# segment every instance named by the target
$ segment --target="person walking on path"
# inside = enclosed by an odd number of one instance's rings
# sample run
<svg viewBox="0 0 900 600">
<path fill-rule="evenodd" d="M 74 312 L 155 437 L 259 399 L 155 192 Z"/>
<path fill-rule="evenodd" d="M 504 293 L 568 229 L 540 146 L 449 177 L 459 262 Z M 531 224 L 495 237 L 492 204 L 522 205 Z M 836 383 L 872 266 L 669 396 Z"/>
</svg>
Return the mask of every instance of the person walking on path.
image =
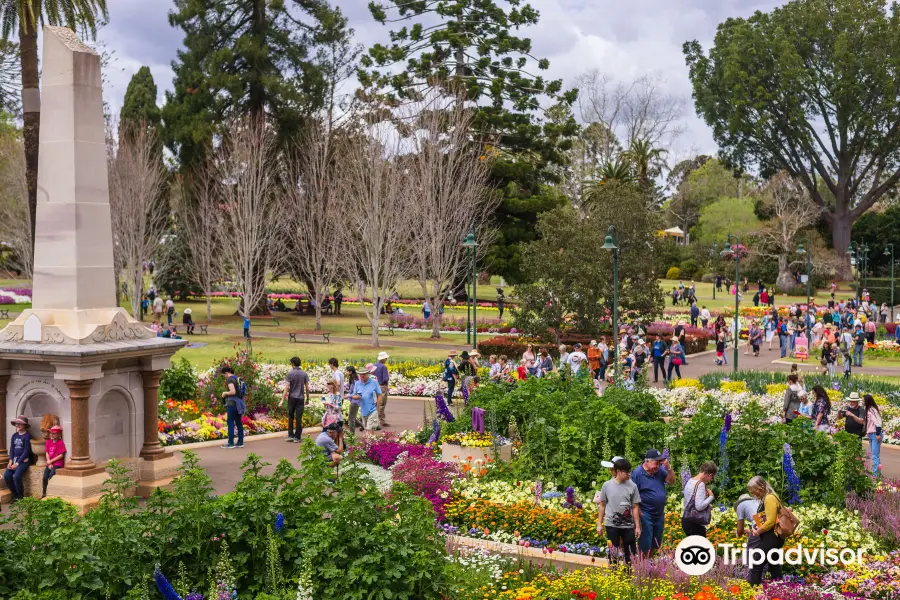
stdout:
<svg viewBox="0 0 900 600">
<path fill-rule="evenodd" d="M 653 556 L 659 549 L 663 539 L 665 520 L 666 491 L 664 486 L 675 484 L 675 472 L 670 467 L 668 458 L 664 458 L 662 454 L 656 449 L 649 449 L 645 455 L 643 463 L 632 472 L 631 479 L 637 486 L 640 498 L 640 525 L 641 533 L 638 537 L 638 546 L 642 554 Z"/>
<path fill-rule="evenodd" d="M 358 418 L 360 404 L 359 399 L 353 397 L 353 392 L 356 382 L 359 381 L 359 376 L 354 366 L 351 365 L 347 367 L 346 375 L 347 387 L 347 396 L 350 402 L 349 416 L 348 420 L 350 431 L 355 433 L 357 426 L 361 432 L 363 429 L 359 423 Z"/>
<path fill-rule="evenodd" d="M 345 396 L 345 379 L 344 372 L 340 369 L 338 360 L 334 357 L 329 359 L 328 364 L 331 371 L 332 379 L 334 380 L 337 387 L 337 392 L 341 397 L 342 400 Z"/>
<path fill-rule="evenodd" d="M 172 325 L 173 321 L 173 318 L 175 314 L 175 307 L 174 302 L 171 296 L 166 300 L 166 306 L 167 320 L 169 325 Z"/>
<path fill-rule="evenodd" d="M 641 536 L 641 515 L 640 506 L 641 498 L 636 484 L 630 479 L 631 465 L 626 458 L 617 458 L 612 464 L 612 478 L 604 482 L 599 493 L 597 530 L 599 535 L 606 537 L 614 548 L 622 552 L 625 563 L 630 565 L 632 555 L 636 553 L 636 540 Z M 618 558 L 617 554 L 610 557 L 613 561 Z"/>
<path fill-rule="evenodd" d="M 28 431 L 30 427 L 27 417 L 21 416 L 11 421 L 16 431 L 12 434 L 9 446 L 9 459 L 3 477 L 7 487 L 12 494 L 11 502 L 16 502 L 24 498 L 25 490 L 23 480 L 30 466 L 31 446 L 31 436 Z"/>
<path fill-rule="evenodd" d="M 714 499 L 714 495 L 707 487 L 713 480 L 717 472 L 717 467 L 715 463 L 708 461 L 701 465 L 700 472 L 689 480 L 682 490 L 684 501 L 682 519 L 683 532 L 688 536 L 695 535 L 705 538 L 711 515 L 710 506 Z"/>
<path fill-rule="evenodd" d="M 376 431 L 381 429 L 377 408 L 381 404 L 382 390 L 374 376 L 376 369 L 375 365 L 369 363 L 359 373 L 360 379 L 355 383 L 351 400 L 355 398 L 359 403 L 363 430 L 367 432 Z"/>
<path fill-rule="evenodd" d="M 668 382 L 673 380 L 673 369 L 679 380 L 682 378 L 680 367 L 684 362 L 684 349 L 678 338 L 674 338 L 669 349 L 669 361 L 667 373 Z"/>
<path fill-rule="evenodd" d="M 866 341 L 866 335 L 862 323 L 855 326 L 854 342 L 855 341 L 853 352 L 853 366 L 862 368 L 864 348 Z"/>
<path fill-rule="evenodd" d="M 377 382 L 381 389 L 381 397 L 377 408 L 380 425 L 384 427 L 389 427 L 386 418 L 386 405 L 388 401 L 390 373 L 386 364 L 390 354 L 383 351 L 378 354 L 375 366 L 375 375 Z"/>
<path fill-rule="evenodd" d="M 457 353 L 455 350 L 451 350 L 448 354 L 448 358 L 444 361 L 444 368 L 443 379 L 446 384 L 448 389 L 447 394 L 447 402 L 452 403 L 453 394 L 459 380 L 459 372 L 455 360 Z M 503 366 L 501 356 L 501 371 Z M 501 377 L 498 375 L 497 380 Z"/>
<path fill-rule="evenodd" d="M 222 368 L 221 372 L 226 378 L 226 389 L 222 395 L 226 409 L 226 425 L 228 432 L 228 442 L 221 447 L 228 449 L 243 447 L 244 428 L 237 401 L 240 397 L 240 392 L 241 384 L 232 367 L 227 365 Z M 234 444 L 234 437 L 235 427 L 237 430 L 237 445 Z"/>
<path fill-rule="evenodd" d="M 882 417 L 878 406 L 871 394 L 866 394 L 863 396 L 866 419 L 866 435 L 869 441 L 872 464 L 872 472 L 876 477 L 880 477 L 881 471 L 880 450 L 883 436 L 882 423 Z"/>
<path fill-rule="evenodd" d="M 750 572 L 749 581 L 750 585 L 760 585 L 767 569 L 773 580 L 779 580 L 782 576 L 781 563 L 768 563 L 768 554 L 770 550 L 783 548 L 784 538 L 778 535 L 775 530 L 777 523 L 778 512 L 782 503 L 769 483 L 762 476 L 755 476 L 748 482 L 748 491 L 761 503 L 762 508 L 751 527 L 751 535 L 759 537 L 759 549 L 765 553 L 765 559 L 761 564 L 754 566 Z M 761 525 L 756 525 L 756 519 L 762 521 Z"/>
<path fill-rule="evenodd" d="M 163 309 L 163 300 L 161 296 L 156 296 L 153 301 L 153 305 L 154 320 L 161 321 Z"/>
<path fill-rule="evenodd" d="M 286 398 L 288 402 L 287 414 L 288 426 L 287 442 L 300 442 L 303 427 L 302 423 L 304 408 L 310 398 L 309 389 L 309 378 L 306 372 L 301 369 L 301 360 L 297 357 L 293 357 L 289 360 L 293 368 L 287 375 L 285 391 L 278 407 L 282 407 Z M 296 430 L 295 427 L 295 416 L 296 418 Z"/>
<path fill-rule="evenodd" d="M 657 335 L 652 347 L 652 353 L 654 376 L 654 383 L 658 383 L 659 375 L 659 371 L 662 371 L 663 380 L 666 384 L 668 380 L 665 361 L 669 353 L 669 346 L 661 335 Z"/>
</svg>

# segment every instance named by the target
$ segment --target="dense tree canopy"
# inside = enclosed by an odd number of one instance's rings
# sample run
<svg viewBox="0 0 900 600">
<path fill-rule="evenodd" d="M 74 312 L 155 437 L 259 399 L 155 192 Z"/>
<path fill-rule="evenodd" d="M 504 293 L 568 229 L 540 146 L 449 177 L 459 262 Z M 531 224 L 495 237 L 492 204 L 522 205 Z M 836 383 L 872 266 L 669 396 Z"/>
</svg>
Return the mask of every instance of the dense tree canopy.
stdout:
<svg viewBox="0 0 900 600">
<path fill-rule="evenodd" d="M 258 0 L 175 0 L 175 7 L 169 14 L 170 24 L 185 31 L 184 46 L 173 65 L 175 75 L 173 92 L 168 92 L 163 114 L 168 146 L 184 166 L 192 165 L 205 156 L 213 136 L 222 131 L 228 119 L 244 114 L 267 114 L 276 124 L 281 140 L 289 139 L 299 132 L 307 115 L 324 105 L 326 89 L 317 49 L 346 27 L 346 19 L 323 0 L 282 0 L 275 2 L 262 2 Z"/>
<path fill-rule="evenodd" d="M 516 287 L 519 307 L 515 314 L 516 325 L 527 332 L 549 338 L 563 329 L 594 333 L 609 329 L 613 294 L 612 253 L 601 248 L 608 226 L 614 224 L 618 230 L 619 261 L 619 300 L 620 314 L 633 318 L 651 319 L 661 314 L 664 300 L 653 266 L 653 257 L 660 238 L 655 235 L 659 225 L 659 214 L 645 209 L 651 201 L 645 189 L 637 185 L 612 183 L 593 189 L 586 215 L 568 205 L 542 214 L 538 220 L 539 239 L 527 245 L 523 253 L 523 268 L 530 277 L 528 283 Z M 622 210 L 627 206 L 635 210 Z"/>
<path fill-rule="evenodd" d="M 489 0 L 452 0 L 445 2 L 386 0 L 369 4 L 372 15 L 378 23 L 399 23 L 399 28 L 391 31 L 391 45 L 375 44 L 363 58 L 359 78 L 363 87 L 360 97 L 390 106 L 420 99 L 433 92 L 463 94 L 477 104 L 472 133 L 496 141 L 498 156 L 494 162 L 491 185 L 505 193 L 496 215 L 501 234 L 486 256 L 491 269 L 513 281 L 522 280 L 520 244 L 534 239 L 537 215 L 564 202 L 552 185 L 561 180 L 555 167 L 566 162 L 564 153 L 577 129 L 571 114 L 563 120 L 542 117 L 540 108 L 549 102 L 570 106 L 576 98 L 576 91 L 563 91 L 561 80 L 548 81 L 536 72 L 548 69 L 548 60 L 531 57 L 531 40 L 515 35 L 513 30 L 537 24 L 539 13 L 526 3 Z"/>
<path fill-rule="evenodd" d="M 120 132 L 126 131 L 132 126 L 142 123 L 154 128 L 159 127 L 161 120 L 161 112 L 157 104 L 157 88 L 149 67 L 143 65 L 132 77 L 127 87 L 120 116 Z"/>
<path fill-rule="evenodd" d="M 754 201 L 748 198 L 741 199 L 732 197 L 724 197 L 705 206 L 700 212 L 698 223 L 692 230 L 692 237 L 695 241 L 704 246 L 712 246 L 716 240 L 722 248 L 728 234 L 736 235 L 743 241 L 745 236 L 760 230 L 760 223 L 754 212 Z"/>
<path fill-rule="evenodd" d="M 802 182 L 822 209 L 831 229 L 833 245 L 837 250 L 849 246 L 851 224 L 880 198 L 896 189 L 900 176 L 900 20 L 900 6 L 879 0 L 795 0 L 769 13 L 757 12 L 749 18 L 729 19 L 720 25 L 708 56 L 697 41 L 684 44 L 698 112 L 706 120 L 728 161 L 737 166 L 757 164 L 766 178 L 782 169 Z M 821 180 L 833 197 L 833 204 L 821 193 Z"/>
</svg>

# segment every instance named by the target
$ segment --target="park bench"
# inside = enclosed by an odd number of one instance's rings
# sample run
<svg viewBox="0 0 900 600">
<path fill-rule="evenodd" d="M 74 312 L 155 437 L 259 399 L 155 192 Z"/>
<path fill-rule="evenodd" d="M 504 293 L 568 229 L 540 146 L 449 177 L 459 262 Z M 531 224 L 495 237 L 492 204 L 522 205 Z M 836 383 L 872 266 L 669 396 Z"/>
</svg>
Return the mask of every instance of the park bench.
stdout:
<svg viewBox="0 0 900 600">
<path fill-rule="evenodd" d="M 379 329 L 387 329 L 388 335 L 392 336 L 394 335 L 395 325 L 393 324 L 384 324 L 379 327 Z M 372 327 L 368 324 L 363 324 L 361 325 L 356 325 L 357 333 L 359 335 L 363 335 L 364 333 L 363 329 L 367 329 L 371 331 Z"/>
<path fill-rule="evenodd" d="M 0 318 L 5 319 L 9 319 L 9 309 L 0 309 Z"/>
<path fill-rule="evenodd" d="M 330 338 L 331 332 L 326 331 L 306 330 L 301 330 L 297 331 L 288 333 L 290 342 L 297 342 L 296 335 L 321 335 L 323 338 L 323 343 L 330 343 Z"/>
<path fill-rule="evenodd" d="M 250 319 L 252 325 L 261 326 L 267 326 L 280 327 L 280 322 L 279 317 L 274 315 L 269 316 L 251 316 Z"/>
</svg>

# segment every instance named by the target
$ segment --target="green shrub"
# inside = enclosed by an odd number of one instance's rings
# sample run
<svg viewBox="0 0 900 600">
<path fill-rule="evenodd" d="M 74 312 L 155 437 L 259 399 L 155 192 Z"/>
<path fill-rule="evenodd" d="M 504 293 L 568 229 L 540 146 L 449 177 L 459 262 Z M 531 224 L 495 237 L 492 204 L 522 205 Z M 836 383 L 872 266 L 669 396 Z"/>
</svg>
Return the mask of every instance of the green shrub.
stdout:
<svg viewBox="0 0 900 600">
<path fill-rule="evenodd" d="M 191 400 L 197 398 L 197 376 L 192 366 L 187 359 L 182 358 L 168 369 L 164 370 L 160 379 L 160 385 L 158 393 L 161 401 L 170 398 L 179 401 Z"/>
<path fill-rule="evenodd" d="M 646 392 L 637 390 L 628 390 L 623 388 L 610 386 L 602 397 L 618 409 L 629 418 L 644 422 L 650 422 L 660 420 L 662 415 L 661 405 L 654 395 Z"/>
<path fill-rule="evenodd" d="M 708 273 L 704 273 L 700 278 L 701 282 L 708 283 L 714 283 L 716 275 L 713 271 Z"/>
<path fill-rule="evenodd" d="M 673 266 L 668 269 L 666 275 L 666 279 L 673 280 L 680 279 L 681 275 L 681 270 L 677 267 Z"/>
<path fill-rule="evenodd" d="M 693 259 L 689 259 L 682 262 L 680 268 L 680 276 L 686 278 L 694 278 L 698 269 L 698 262 Z"/>
</svg>

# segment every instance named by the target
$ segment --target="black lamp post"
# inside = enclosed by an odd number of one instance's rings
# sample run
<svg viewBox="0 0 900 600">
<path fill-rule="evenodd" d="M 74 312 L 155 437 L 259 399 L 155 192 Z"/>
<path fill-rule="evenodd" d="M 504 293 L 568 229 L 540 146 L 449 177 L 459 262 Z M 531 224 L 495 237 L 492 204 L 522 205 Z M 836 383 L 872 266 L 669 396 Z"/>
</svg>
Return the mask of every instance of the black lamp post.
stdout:
<svg viewBox="0 0 900 600">
<path fill-rule="evenodd" d="M 469 254 L 469 270 L 471 277 L 470 283 L 472 295 L 468 295 L 467 304 L 467 344 L 471 344 L 472 348 L 477 348 L 477 273 L 475 255 L 476 257 L 475 249 L 477 245 L 474 233 L 470 231 L 466 236 L 462 244 L 467 250 Z M 472 305 L 470 310 L 468 302 Z"/>
<path fill-rule="evenodd" d="M 891 273 L 891 322 L 894 322 L 894 287 L 895 283 L 894 268 L 894 243 L 888 243 L 884 251 L 884 256 L 890 256 L 891 263 L 891 267 L 890 271 Z"/>
<path fill-rule="evenodd" d="M 860 246 L 856 241 L 851 241 L 850 245 L 847 252 L 850 258 L 851 266 L 856 266 L 856 296 L 857 304 L 860 300 L 861 296 L 861 291 L 859 283 L 860 277 L 860 267 L 861 253 Z"/>
<path fill-rule="evenodd" d="M 729 233 L 727 237 L 725 248 L 722 252 L 723 255 L 734 256 L 736 265 L 735 276 L 735 301 L 734 326 L 733 372 L 737 372 L 738 368 L 738 360 L 739 354 L 738 350 L 739 330 L 739 288 L 738 283 L 740 280 L 740 251 L 737 247 L 739 243 L 738 238 Z M 734 238 L 734 244 L 730 241 Z"/>
<path fill-rule="evenodd" d="M 811 244 L 808 237 L 802 237 L 796 251 L 799 255 L 806 255 L 807 271 L 806 273 L 807 277 L 806 287 L 807 291 L 807 312 L 808 314 L 811 296 Z M 808 251 L 804 248 L 803 243 L 805 241 L 808 249 L 810 250 Z"/>
<path fill-rule="evenodd" d="M 613 255 L 613 284 L 612 333 L 613 349 L 612 354 L 614 362 L 614 384 L 618 384 L 619 380 L 620 362 L 618 358 L 618 348 L 619 344 L 618 333 L 618 271 L 619 249 L 617 245 L 617 230 L 614 225 L 610 225 L 602 249 L 611 250 Z"/>
<path fill-rule="evenodd" d="M 713 290 L 712 297 L 714 301 L 715 299 L 716 287 L 716 283 L 715 279 L 717 275 L 715 272 L 717 270 L 715 267 L 715 262 L 717 254 L 717 241 L 714 241 L 713 264 Z"/>
</svg>

